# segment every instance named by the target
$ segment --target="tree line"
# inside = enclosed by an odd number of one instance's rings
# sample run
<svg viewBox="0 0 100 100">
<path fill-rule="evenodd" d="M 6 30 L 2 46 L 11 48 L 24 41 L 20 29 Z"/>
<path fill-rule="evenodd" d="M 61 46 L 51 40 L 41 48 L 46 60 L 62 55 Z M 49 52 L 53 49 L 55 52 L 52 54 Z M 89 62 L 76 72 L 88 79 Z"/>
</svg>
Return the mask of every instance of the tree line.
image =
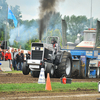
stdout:
<svg viewBox="0 0 100 100">
<path fill-rule="evenodd" d="M 20 6 L 17 5 L 14 7 L 11 6 L 10 8 L 13 13 L 18 21 L 18 27 L 16 28 L 15 29 L 14 24 L 12 20 L 11 19 L 7 19 L 7 8 L 7 4 L 6 0 L 0 0 L 0 6 L 2 6 L 2 9 L 0 9 L 0 41 L 1 41 L 5 40 L 5 32 L 6 34 L 6 39 L 8 41 L 8 45 L 11 46 L 18 48 L 21 45 L 22 48 L 28 50 L 32 49 L 31 48 L 31 42 L 38 42 L 39 40 L 38 32 L 39 24 L 39 19 L 33 19 L 29 21 L 30 20 L 23 20 L 21 19 L 22 17 L 20 9 Z M 68 42 L 75 42 L 75 40 L 77 37 L 78 32 L 80 35 L 81 33 L 81 41 L 83 38 L 83 30 L 90 28 L 90 20 L 92 19 L 92 28 L 96 28 L 96 24 L 98 19 L 91 18 L 86 18 L 88 17 L 81 15 L 82 16 L 71 15 L 73 16 L 69 16 L 65 15 L 62 19 L 62 14 L 61 16 L 60 12 L 55 12 L 51 17 L 49 22 L 46 26 L 45 32 L 44 33 L 42 37 L 42 42 L 47 42 L 45 41 L 47 36 L 59 36 L 60 38 L 60 42 L 62 46 L 62 27 L 61 22 L 63 18 L 65 20 L 67 24 L 67 32 L 66 30 L 67 37 L 66 37 Z M 26 39 L 22 39 L 21 35 L 22 37 L 26 36 Z M 14 35 L 14 39 L 12 40 L 12 35 Z M 10 42 L 10 40 L 13 41 L 13 43 Z M 19 30 L 19 35 L 17 34 L 18 32 Z M 7 23 L 6 23 L 6 19 L 7 21 Z M 7 24 L 7 26 L 6 28 L 6 24 Z"/>
</svg>

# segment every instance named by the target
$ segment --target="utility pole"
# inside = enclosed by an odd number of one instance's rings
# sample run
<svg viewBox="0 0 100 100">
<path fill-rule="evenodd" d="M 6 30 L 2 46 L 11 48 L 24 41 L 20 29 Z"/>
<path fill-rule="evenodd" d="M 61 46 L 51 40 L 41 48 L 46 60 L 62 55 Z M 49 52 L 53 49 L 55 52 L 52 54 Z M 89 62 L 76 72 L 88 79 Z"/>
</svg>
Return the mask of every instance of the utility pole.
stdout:
<svg viewBox="0 0 100 100">
<path fill-rule="evenodd" d="M 92 28 L 92 22 L 93 24 L 92 15 L 92 0 L 91 1 L 91 8 L 90 13 L 91 11 L 90 16 L 90 28 Z"/>
<path fill-rule="evenodd" d="M 8 4 L 6 9 L 7 9 L 6 21 L 6 25 L 5 34 L 5 41 L 4 54 L 4 61 L 5 59 L 5 55 L 6 51 L 7 47 L 6 49 L 7 42 L 6 41 L 7 29 L 7 25 L 8 19 L 7 21 L 8 17 Z"/>
</svg>

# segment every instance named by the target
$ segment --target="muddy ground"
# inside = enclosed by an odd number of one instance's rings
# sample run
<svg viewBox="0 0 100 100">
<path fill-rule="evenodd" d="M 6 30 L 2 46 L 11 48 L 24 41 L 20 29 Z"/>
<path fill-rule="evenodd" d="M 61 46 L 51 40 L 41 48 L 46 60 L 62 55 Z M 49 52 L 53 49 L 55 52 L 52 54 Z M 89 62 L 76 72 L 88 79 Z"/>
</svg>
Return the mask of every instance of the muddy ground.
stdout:
<svg viewBox="0 0 100 100">
<path fill-rule="evenodd" d="M 9 93 L 4 92 L 0 93 L 0 100 L 34 100 L 32 99 L 37 100 L 53 100 L 51 99 L 56 100 L 63 100 L 61 99 L 66 100 L 81 100 L 79 99 L 84 100 L 100 100 L 100 95 L 97 90 L 97 93 L 95 90 L 83 89 L 78 88 L 76 91 L 69 90 L 69 92 L 64 93 L 62 92 L 58 93 L 54 93 L 47 91 L 49 92 L 41 92 L 35 93 L 33 92 L 29 93 L 21 92 L 12 92 L 8 94 Z M 0 72 L 0 84 L 7 83 L 36 83 L 38 82 L 38 78 L 34 78 L 30 75 L 24 75 L 20 73 L 21 74 L 16 74 L 8 73 L 10 74 Z M 100 79 L 72 79 L 72 82 L 99 82 L 100 80 Z M 61 79 L 59 78 L 51 78 L 51 80 L 50 78 L 51 82 L 61 82 Z"/>
<path fill-rule="evenodd" d="M 20 73 L 21 74 L 4 73 L 1 73 L 0 71 L 0 84 L 3 83 L 37 83 L 38 82 L 38 78 L 34 78 L 30 75 L 24 75 Z M 100 81 L 100 79 L 98 78 L 96 79 L 93 78 L 89 79 L 72 79 L 72 82 L 96 82 Z M 51 82 L 61 82 L 61 79 L 59 78 L 50 78 Z"/>
</svg>

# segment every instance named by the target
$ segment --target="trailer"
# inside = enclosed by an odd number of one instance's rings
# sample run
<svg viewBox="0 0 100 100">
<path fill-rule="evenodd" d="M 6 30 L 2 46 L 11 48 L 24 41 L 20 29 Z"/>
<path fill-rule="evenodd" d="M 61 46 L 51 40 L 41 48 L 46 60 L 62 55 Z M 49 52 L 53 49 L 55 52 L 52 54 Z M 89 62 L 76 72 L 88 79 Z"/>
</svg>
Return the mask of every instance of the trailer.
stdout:
<svg viewBox="0 0 100 100">
<path fill-rule="evenodd" d="M 77 68 L 78 70 L 78 66 L 80 66 L 79 71 L 79 75 L 80 77 L 80 73 L 82 74 L 81 76 L 85 78 L 95 78 L 99 77 L 98 78 L 100 77 L 100 72 L 99 74 L 100 70 L 100 48 L 98 47 L 95 48 L 96 34 L 96 29 L 92 28 L 90 29 L 84 30 L 84 40 L 81 42 L 77 44 L 74 44 L 70 46 L 70 44 L 67 44 L 67 47 L 73 47 L 73 49 L 66 49 L 66 51 L 69 51 L 71 53 L 73 61 L 73 67 L 72 69 L 76 69 L 74 67 L 77 66 L 76 70 Z M 78 61 L 75 60 L 78 58 L 79 58 L 79 63 L 80 62 L 83 62 L 83 58 L 84 60 L 84 69 L 82 63 L 80 65 L 76 65 L 79 64 L 75 62 L 78 62 Z M 77 40 L 81 40 L 79 38 L 79 36 L 78 34 Z M 81 69 L 85 70 L 84 71 L 84 75 L 83 72 L 81 72 Z M 72 70 L 73 73 L 74 70 Z"/>
<path fill-rule="evenodd" d="M 99 62 L 100 63 L 98 59 L 97 60 L 98 56 L 98 50 L 92 50 L 94 51 L 88 50 L 75 50 L 67 49 L 63 49 L 61 50 L 65 50 L 71 53 L 72 57 L 72 63 L 73 61 L 72 70 L 72 77 L 79 78 L 95 78 L 100 76 L 96 76 L 99 74 L 99 70 L 98 67 L 100 66 Z"/>
</svg>

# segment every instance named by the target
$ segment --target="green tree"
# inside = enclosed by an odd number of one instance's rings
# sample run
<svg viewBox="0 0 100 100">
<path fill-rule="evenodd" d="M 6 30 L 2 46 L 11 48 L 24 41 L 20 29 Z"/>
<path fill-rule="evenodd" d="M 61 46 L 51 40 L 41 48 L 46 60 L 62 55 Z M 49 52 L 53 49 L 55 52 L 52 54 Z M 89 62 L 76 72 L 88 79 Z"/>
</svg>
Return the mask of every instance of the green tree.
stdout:
<svg viewBox="0 0 100 100">
<path fill-rule="evenodd" d="M 73 35 L 77 35 L 77 34 L 82 32 L 83 31 L 86 24 L 87 24 L 87 20 L 86 16 L 78 16 L 72 15 L 71 17 L 67 16 L 68 17 L 65 16 L 64 18 L 67 24 L 67 28 L 68 26 L 67 30 L 69 30 L 69 32 Z"/>
<path fill-rule="evenodd" d="M 88 18 L 85 16 L 78 16 L 72 15 L 71 17 L 67 16 L 64 16 L 64 18 L 67 24 L 67 41 L 74 42 L 75 42 L 76 37 L 77 39 L 77 34 L 80 33 L 78 34 L 82 34 L 85 29 L 90 28 L 90 19 L 86 19 Z M 93 19 L 92 17 L 93 23 L 92 24 L 92 28 L 96 28 L 96 23 L 97 19 Z"/>
<path fill-rule="evenodd" d="M 54 13 L 51 17 L 49 22 L 47 26 L 48 26 L 47 29 L 47 30 L 51 30 L 54 29 L 52 30 L 59 29 L 61 32 L 61 15 L 58 11 L 57 13 Z"/>
<path fill-rule="evenodd" d="M 0 28 L 3 26 L 7 18 L 7 5 L 6 0 L 0 0 L 0 9 L 1 7 L 0 12 Z"/>
</svg>

